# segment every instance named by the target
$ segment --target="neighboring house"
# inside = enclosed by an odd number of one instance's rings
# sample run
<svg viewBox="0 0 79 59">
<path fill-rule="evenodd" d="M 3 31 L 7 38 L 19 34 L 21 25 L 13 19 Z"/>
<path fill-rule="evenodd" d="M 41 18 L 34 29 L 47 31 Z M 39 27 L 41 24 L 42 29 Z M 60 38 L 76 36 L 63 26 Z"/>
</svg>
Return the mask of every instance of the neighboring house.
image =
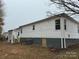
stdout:
<svg viewBox="0 0 79 59">
<path fill-rule="evenodd" d="M 14 43 L 13 42 L 13 35 L 12 34 L 13 30 L 9 30 L 8 33 L 8 42 Z"/>
<path fill-rule="evenodd" d="M 4 38 L 8 40 L 8 32 L 4 32 L 3 34 Z"/>
<path fill-rule="evenodd" d="M 37 46 L 49 47 L 49 48 L 53 47 L 51 48 L 65 48 L 71 45 L 79 43 L 79 23 L 71 17 L 64 13 L 60 14 L 46 18 L 32 23 L 24 25 L 19 27 L 19 33 L 20 37 L 19 35 L 20 41 L 25 40 L 33 40 L 33 43 Z"/>
<path fill-rule="evenodd" d="M 19 33 L 20 29 L 18 28 L 11 30 L 8 31 L 9 35 L 8 33 L 8 42 L 13 43 L 20 42 L 20 37 L 19 39 L 20 35 L 20 31 Z"/>
<path fill-rule="evenodd" d="M 21 28 L 19 28 L 21 27 L 17 28 L 13 30 L 14 40 L 15 42 L 17 39 L 17 42 L 20 42 L 20 38 L 21 32 Z"/>
</svg>

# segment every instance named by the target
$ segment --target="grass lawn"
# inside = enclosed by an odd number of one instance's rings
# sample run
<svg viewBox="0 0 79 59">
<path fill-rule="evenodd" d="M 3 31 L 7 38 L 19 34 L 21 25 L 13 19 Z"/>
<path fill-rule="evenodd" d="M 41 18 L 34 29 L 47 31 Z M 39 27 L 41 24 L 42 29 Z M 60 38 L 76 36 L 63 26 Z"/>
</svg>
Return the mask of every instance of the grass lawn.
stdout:
<svg viewBox="0 0 79 59">
<path fill-rule="evenodd" d="M 0 42 L 0 59 L 77 59 L 78 58 L 79 59 L 79 46 L 75 47 L 74 49 L 70 48 L 66 50 L 61 50 L 58 52 L 51 52 L 49 49 L 40 47 L 35 47 L 32 45 L 26 45 L 14 44 L 14 45 L 6 43 L 7 42 Z"/>
<path fill-rule="evenodd" d="M 65 50 L 60 51 L 58 54 L 57 58 L 60 59 L 79 59 L 79 44 L 75 45 L 74 45 L 70 47 Z"/>
<path fill-rule="evenodd" d="M 12 45 L 5 42 L 0 42 L 0 59 L 52 59 L 53 58 L 55 54 L 54 54 L 47 49 L 48 48 L 44 48 L 38 47 L 40 48 L 29 45 L 24 45 L 16 44 Z"/>
</svg>

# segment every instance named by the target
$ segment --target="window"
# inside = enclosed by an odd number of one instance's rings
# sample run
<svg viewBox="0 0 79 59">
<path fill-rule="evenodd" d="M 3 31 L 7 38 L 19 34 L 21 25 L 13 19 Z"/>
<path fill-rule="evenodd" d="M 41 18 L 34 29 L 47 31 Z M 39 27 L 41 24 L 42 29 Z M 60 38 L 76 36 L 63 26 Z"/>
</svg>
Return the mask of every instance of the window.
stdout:
<svg viewBox="0 0 79 59">
<path fill-rule="evenodd" d="M 18 31 L 18 37 L 20 35 Z"/>
<path fill-rule="evenodd" d="M 22 27 L 21 29 L 21 35 L 22 33 Z"/>
<path fill-rule="evenodd" d="M 35 30 L 35 25 L 33 25 L 33 30 Z"/>
<path fill-rule="evenodd" d="M 64 28 L 66 31 L 66 20 L 64 20 Z"/>
<path fill-rule="evenodd" d="M 56 20 L 55 21 L 55 28 L 56 30 L 60 30 L 60 19 Z"/>
</svg>

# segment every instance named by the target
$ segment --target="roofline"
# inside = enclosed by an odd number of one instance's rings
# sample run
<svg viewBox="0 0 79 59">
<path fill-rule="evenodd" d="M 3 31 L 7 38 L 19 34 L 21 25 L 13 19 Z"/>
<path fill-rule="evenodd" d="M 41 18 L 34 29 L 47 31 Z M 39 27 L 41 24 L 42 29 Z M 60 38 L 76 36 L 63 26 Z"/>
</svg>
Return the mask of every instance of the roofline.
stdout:
<svg viewBox="0 0 79 59">
<path fill-rule="evenodd" d="M 44 19 L 37 21 L 27 24 L 20 26 L 19 28 L 27 26 L 33 24 L 41 22 L 47 20 L 54 18 L 58 16 L 59 17 L 67 17 L 71 20 L 79 24 L 79 22 L 74 19 L 66 14 L 67 13 L 62 13 L 60 14 L 48 17 Z"/>
<path fill-rule="evenodd" d="M 17 28 L 9 30 L 8 31 L 8 32 L 16 30 L 20 28 L 21 27 L 17 27 Z"/>
<path fill-rule="evenodd" d="M 74 19 L 66 14 L 67 13 L 62 13 L 57 15 L 56 15 L 45 18 L 41 20 L 40 20 L 30 23 L 20 26 L 17 28 L 10 30 L 8 30 L 8 32 L 11 31 L 19 29 L 19 28 L 27 26 L 33 24 L 37 23 L 48 20 L 53 18 L 60 17 L 68 17 L 69 19 L 70 20 L 78 24 L 79 24 L 79 22 Z"/>
</svg>

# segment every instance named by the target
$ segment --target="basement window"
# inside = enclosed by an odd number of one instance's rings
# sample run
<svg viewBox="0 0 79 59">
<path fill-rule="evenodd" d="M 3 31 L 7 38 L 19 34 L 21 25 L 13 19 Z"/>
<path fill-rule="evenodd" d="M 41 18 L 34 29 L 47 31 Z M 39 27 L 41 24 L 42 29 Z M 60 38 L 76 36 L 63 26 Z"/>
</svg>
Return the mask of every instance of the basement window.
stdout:
<svg viewBox="0 0 79 59">
<path fill-rule="evenodd" d="M 60 30 L 60 19 L 56 19 L 58 20 L 55 20 L 55 28 L 56 30 Z"/>
<path fill-rule="evenodd" d="M 33 30 L 35 30 L 35 25 L 33 25 Z"/>
</svg>

